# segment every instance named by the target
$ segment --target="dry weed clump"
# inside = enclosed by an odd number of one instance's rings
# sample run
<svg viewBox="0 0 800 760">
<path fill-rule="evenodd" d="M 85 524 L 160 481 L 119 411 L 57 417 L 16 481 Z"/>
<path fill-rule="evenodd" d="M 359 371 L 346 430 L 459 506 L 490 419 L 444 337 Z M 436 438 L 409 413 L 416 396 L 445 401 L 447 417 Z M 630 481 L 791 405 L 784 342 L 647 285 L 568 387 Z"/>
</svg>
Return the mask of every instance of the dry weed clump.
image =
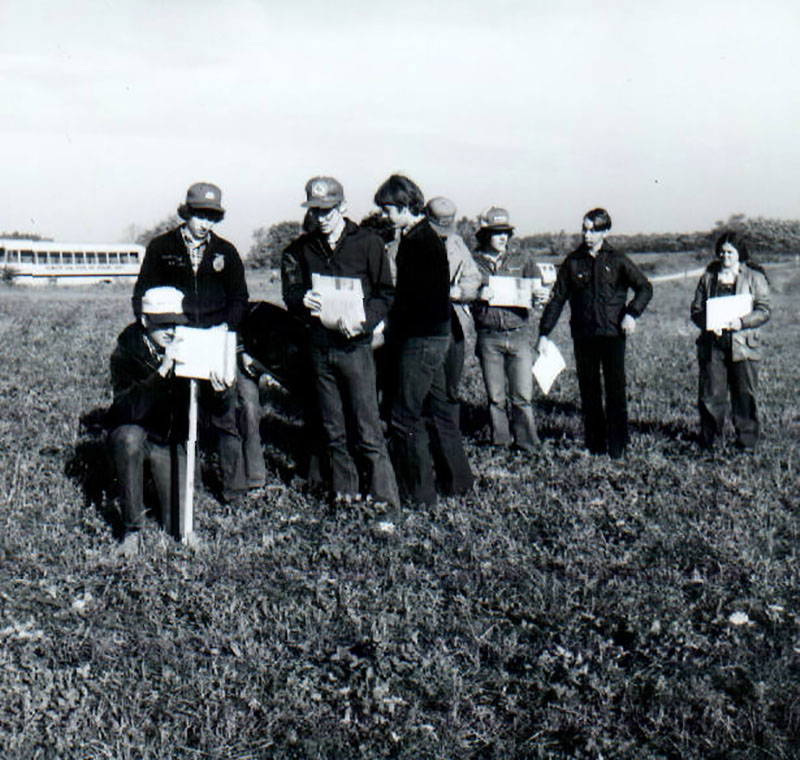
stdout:
<svg viewBox="0 0 800 760">
<path fill-rule="evenodd" d="M 794 362 L 800 343 L 793 298 L 777 293 L 762 376 L 763 445 L 756 454 L 701 456 L 696 446 L 694 333 L 686 313 L 694 282 L 659 284 L 652 308 L 629 345 L 632 449 L 623 464 L 583 453 L 575 376 L 567 372 L 537 410 L 544 448 L 533 457 L 497 452 L 484 444 L 485 400 L 475 361 L 468 362 L 464 414 L 468 452 L 480 481 L 473 495 L 444 499 L 430 512 L 405 512 L 400 533 L 388 541 L 371 536 L 367 512 L 331 514 L 299 479 L 288 440 L 297 433 L 296 417 L 285 398 L 265 411 L 265 455 L 273 476 L 262 500 L 223 506 L 202 488 L 197 499 L 198 547 L 182 546 L 148 524 L 141 554 L 127 563 L 112 556 L 116 512 L 100 441 L 80 419 L 110 401 L 106 366 L 115 336 L 127 321 L 128 293 L 112 290 L 30 292 L 18 287 L 0 293 L 0 334 L 6 347 L 0 381 L 0 745 L 8 758 L 669 758 L 792 758 L 800 751 L 800 584 L 798 580 L 798 414 Z M 555 339 L 568 350 L 567 327 L 560 324 Z"/>
</svg>

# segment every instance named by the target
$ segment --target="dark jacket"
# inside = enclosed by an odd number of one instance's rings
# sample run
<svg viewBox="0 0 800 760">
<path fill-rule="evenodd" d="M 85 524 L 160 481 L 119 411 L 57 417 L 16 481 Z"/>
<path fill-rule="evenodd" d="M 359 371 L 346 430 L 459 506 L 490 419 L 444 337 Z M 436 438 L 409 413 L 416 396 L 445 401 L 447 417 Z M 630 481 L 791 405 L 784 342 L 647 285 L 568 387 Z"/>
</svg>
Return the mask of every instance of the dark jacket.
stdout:
<svg viewBox="0 0 800 760">
<path fill-rule="evenodd" d="M 137 322 L 127 326 L 118 337 L 110 362 L 113 401 L 106 418 L 106 425 L 110 430 L 125 424 L 135 424 L 145 429 L 150 439 L 159 444 L 183 442 L 187 439 L 188 425 L 189 385 L 188 379 L 171 376 L 163 379 L 158 372 L 161 361 L 160 353 L 149 345 L 144 328 Z M 201 382 L 200 386 L 201 402 L 210 413 L 219 414 L 224 412 L 233 397 L 230 393 L 213 393 L 209 383 Z"/>
<path fill-rule="evenodd" d="M 185 293 L 184 309 L 192 325 L 200 327 L 208 327 L 224 323 L 232 330 L 236 330 L 247 309 L 248 297 L 243 264 L 235 247 L 229 242 L 211 233 L 197 272 L 193 272 L 189 256 L 179 227 L 153 239 L 148 245 L 138 278 L 134 287 L 132 302 L 134 313 L 138 319 L 141 315 L 141 300 L 145 291 L 155 286 L 173 286 Z"/>
<path fill-rule="evenodd" d="M 333 251 L 329 246 L 325 235 L 319 231 L 304 234 L 291 243 L 284 252 L 281 260 L 282 294 L 288 310 L 310 326 L 312 342 L 316 345 L 344 347 L 349 344 L 370 343 L 373 329 L 388 314 L 395 296 L 389 264 L 383 242 L 375 233 L 360 227 L 347 218 L 344 230 Z M 349 339 L 337 330 L 327 329 L 303 304 L 303 296 L 311 288 L 313 273 L 322 275 L 360 278 L 364 300 L 365 324 L 363 333 Z"/>
<path fill-rule="evenodd" d="M 750 313 L 741 318 L 743 328 L 730 334 L 731 352 L 731 361 L 757 360 L 761 359 L 761 342 L 758 328 L 770 319 L 770 291 L 767 277 L 762 270 L 742 262 L 735 286 L 735 294 L 751 294 L 753 298 L 753 307 Z M 701 277 L 694 295 L 690 311 L 692 320 L 702 331 L 697 339 L 698 344 L 709 343 L 719 339 L 711 332 L 706 331 L 706 301 L 717 296 L 718 277 L 721 266 L 719 261 L 712 261 Z M 727 336 L 722 335 L 726 342 Z"/>
<path fill-rule="evenodd" d="M 396 295 L 389 322 L 393 338 L 445 336 L 450 333 L 450 280 L 448 260 L 445 244 L 427 221 L 423 219 L 405 232 L 399 242 L 396 258 Z"/>
<path fill-rule="evenodd" d="M 605 240 L 596 257 L 592 257 L 584 244 L 568 255 L 560 267 L 550 299 L 546 305 L 539 324 L 539 335 L 548 336 L 555 326 L 565 303 L 569 300 L 571 313 L 570 318 L 571 333 L 575 337 L 586 338 L 598 336 L 622 336 L 621 322 L 626 313 L 637 319 L 641 315 L 652 297 L 652 286 L 636 265 L 625 255 L 616 251 Z M 633 290 L 634 298 L 627 302 L 629 289 Z"/>
<path fill-rule="evenodd" d="M 475 251 L 474 258 L 482 277 L 482 285 L 489 285 L 489 276 L 504 276 L 520 278 L 533 278 L 539 274 L 533 259 L 525 251 L 508 251 L 498 257 L 496 261 L 487 252 Z M 485 301 L 477 300 L 470 305 L 476 328 L 480 331 L 493 330 L 512 330 L 528 325 L 531 309 L 521 307 L 491 306 Z"/>
</svg>

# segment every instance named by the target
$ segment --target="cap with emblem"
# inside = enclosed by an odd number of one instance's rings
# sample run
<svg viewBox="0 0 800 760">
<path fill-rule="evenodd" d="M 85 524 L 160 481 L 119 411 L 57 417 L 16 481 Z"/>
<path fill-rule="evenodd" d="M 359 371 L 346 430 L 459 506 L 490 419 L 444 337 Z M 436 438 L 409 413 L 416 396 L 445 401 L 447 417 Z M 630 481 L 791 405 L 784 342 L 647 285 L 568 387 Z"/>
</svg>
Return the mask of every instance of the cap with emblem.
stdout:
<svg viewBox="0 0 800 760">
<path fill-rule="evenodd" d="M 333 177 L 320 176 L 310 179 L 306 184 L 305 189 L 307 200 L 301 204 L 303 207 L 318 208 L 332 208 L 338 205 L 344 201 L 344 195 L 343 186 Z"/>
<path fill-rule="evenodd" d="M 438 196 L 429 200 L 424 209 L 424 211 L 430 223 L 439 234 L 446 236 L 455 232 L 455 218 L 457 209 L 454 203 L 448 198 L 442 196 Z"/>
<path fill-rule="evenodd" d="M 187 324 L 188 319 L 183 310 L 183 302 L 184 296 L 183 292 L 173 286 L 159 286 L 148 289 L 142 296 L 142 313 L 147 316 L 149 322 L 156 324 Z"/>
<path fill-rule="evenodd" d="M 479 229 L 495 232 L 511 232 L 515 229 L 510 223 L 510 217 L 508 211 L 504 208 L 492 206 L 488 208 L 479 215 Z"/>
<path fill-rule="evenodd" d="M 221 191 L 219 187 L 213 184 L 205 182 L 199 182 L 190 186 L 187 192 L 185 204 L 189 209 L 201 209 L 218 211 L 222 213 L 224 210 L 221 204 Z"/>
</svg>

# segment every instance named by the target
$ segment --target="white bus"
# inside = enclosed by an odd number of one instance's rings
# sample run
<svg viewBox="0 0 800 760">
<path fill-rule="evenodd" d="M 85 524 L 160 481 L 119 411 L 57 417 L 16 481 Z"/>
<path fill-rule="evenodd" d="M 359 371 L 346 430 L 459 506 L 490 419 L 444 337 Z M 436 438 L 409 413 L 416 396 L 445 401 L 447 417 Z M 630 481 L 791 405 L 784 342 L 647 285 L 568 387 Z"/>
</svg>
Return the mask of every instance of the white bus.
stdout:
<svg viewBox="0 0 800 760">
<path fill-rule="evenodd" d="M 81 244 L 8 239 L 0 239 L 0 272 L 13 278 L 16 284 L 90 284 L 100 282 L 133 281 L 138 275 L 145 251 L 144 246 L 133 244 Z"/>
</svg>

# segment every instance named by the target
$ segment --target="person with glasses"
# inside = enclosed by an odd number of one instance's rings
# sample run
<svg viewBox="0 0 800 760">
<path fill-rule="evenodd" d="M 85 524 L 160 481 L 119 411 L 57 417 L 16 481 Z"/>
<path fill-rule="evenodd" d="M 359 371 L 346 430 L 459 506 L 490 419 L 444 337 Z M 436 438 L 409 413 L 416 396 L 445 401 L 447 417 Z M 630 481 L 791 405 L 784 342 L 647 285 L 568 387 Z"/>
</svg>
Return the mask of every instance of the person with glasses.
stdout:
<svg viewBox="0 0 800 760">
<path fill-rule="evenodd" d="M 138 320 L 142 313 L 142 297 L 149 288 L 169 285 L 184 293 L 184 311 L 189 325 L 204 328 L 223 325 L 236 332 L 248 308 L 248 293 L 242 261 L 235 247 L 213 231 L 225 215 L 219 186 L 206 182 L 198 182 L 188 188 L 185 201 L 178 207 L 178 215 L 184 221 L 179 226 L 154 238 L 149 242 L 133 292 L 132 301 L 134 314 Z M 202 405 L 200 410 L 216 437 L 221 473 L 221 499 L 228 502 L 246 494 L 248 486 L 242 440 L 237 422 L 236 403 L 228 405 L 223 415 L 213 413 L 205 414 Z"/>
<path fill-rule="evenodd" d="M 288 310 L 309 325 L 317 405 L 325 435 L 330 464 L 333 507 L 346 507 L 365 498 L 377 506 L 377 529 L 386 532 L 394 531 L 395 512 L 399 505 L 396 479 L 388 454 L 379 414 L 374 361 L 371 348 L 373 330 L 388 315 L 394 296 L 394 287 L 383 242 L 375 233 L 361 228 L 346 216 L 346 203 L 342 184 L 334 177 L 318 176 L 310 179 L 305 185 L 306 199 L 301 205 L 311 212 L 314 222 L 311 229 L 289 245 L 283 254 L 281 268 L 283 298 Z M 358 280 L 363 297 L 363 322 L 344 312 L 334 322 L 322 321 L 326 295 L 313 287 L 315 276 Z"/>
</svg>

